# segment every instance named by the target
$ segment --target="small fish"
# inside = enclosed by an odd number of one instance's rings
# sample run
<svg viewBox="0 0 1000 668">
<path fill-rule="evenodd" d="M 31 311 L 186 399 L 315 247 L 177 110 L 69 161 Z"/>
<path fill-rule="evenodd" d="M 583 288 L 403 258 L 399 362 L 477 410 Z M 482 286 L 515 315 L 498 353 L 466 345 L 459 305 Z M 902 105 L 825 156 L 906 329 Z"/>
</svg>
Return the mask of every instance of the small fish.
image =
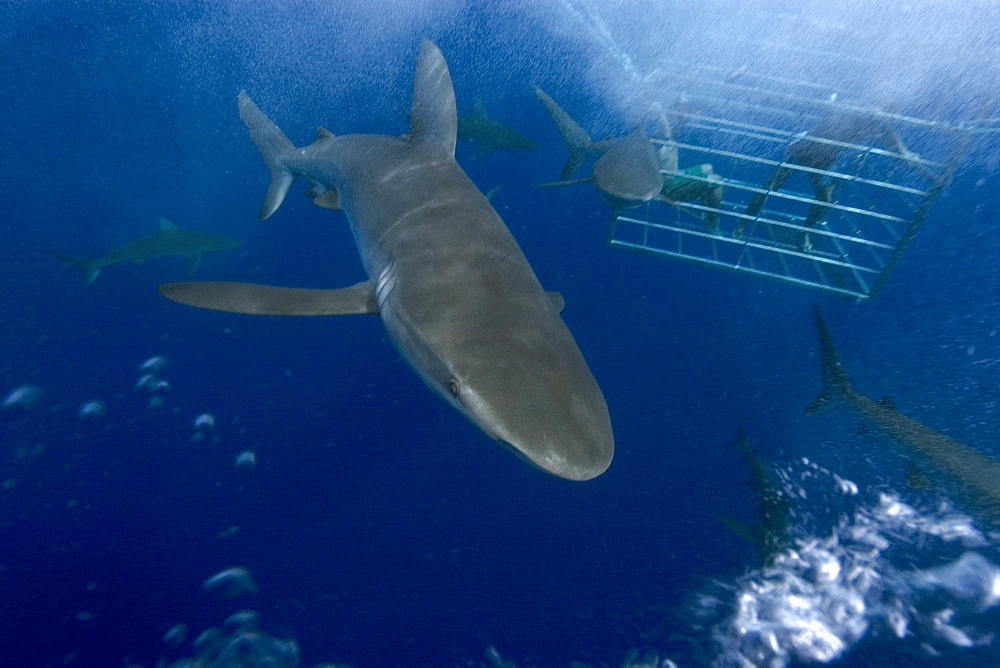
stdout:
<svg viewBox="0 0 1000 668">
<path fill-rule="evenodd" d="M 225 598 L 234 598 L 244 594 L 254 594 L 258 591 L 250 571 L 242 567 L 232 567 L 216 574 L 207 579 L 202 585 L 205 590 L 218 592 Z"/>
</svg>

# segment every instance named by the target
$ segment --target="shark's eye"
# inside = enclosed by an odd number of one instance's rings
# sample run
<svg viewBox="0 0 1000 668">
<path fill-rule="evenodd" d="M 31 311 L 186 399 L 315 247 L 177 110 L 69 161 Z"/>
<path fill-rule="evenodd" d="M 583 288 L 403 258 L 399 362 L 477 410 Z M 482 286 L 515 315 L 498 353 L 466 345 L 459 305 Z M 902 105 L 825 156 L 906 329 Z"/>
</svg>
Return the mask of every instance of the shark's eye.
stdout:
<svg viewBox="0 0 1000 668">
<path fill-rule="evenodd" d="M 459 383 L 455 378 L 451 378 L 448 383 L 449 390 L 452 395 L 457 397 L 459 393 Z"/>
</svg>

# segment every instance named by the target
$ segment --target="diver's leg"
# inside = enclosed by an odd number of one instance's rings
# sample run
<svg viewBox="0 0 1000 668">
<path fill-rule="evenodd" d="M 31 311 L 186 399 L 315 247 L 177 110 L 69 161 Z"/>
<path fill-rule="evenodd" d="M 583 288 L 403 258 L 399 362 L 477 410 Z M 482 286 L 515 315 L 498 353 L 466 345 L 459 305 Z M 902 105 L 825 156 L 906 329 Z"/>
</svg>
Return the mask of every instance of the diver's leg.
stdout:
<svg viewBox="0 0 1000 668">
<path fill-rule="evenodd" d="M 808 176 L 813 187 L 817 203 L 812 206 L 807 214 L 804 225 L 810 228 L 820 221 L 827 208 L 826 204 L 832 202 L 832 197 L 834 186 L 832 182 L 828 183 L 824 183 L 821 175 L 809 172 Z"/>
<path fill-rule="evenodd" d="M 676 177 L 665 183 L 662 193 L 666 199 L 676 202 L 686 202 L 694 200 L 707 207 L 719 208 L 722 202 L 722 192 L 721 177 L 714 173 L 712 165 L 707 163 L 682 170 L 687 174 L 708 179 L 708 181 L 688 179 L 681 177 Z M 705 211 L 701 215 L 709 232 L 715 234 L 718 230 L 719 216 L 717 211 Z"/>
<path fill-rule="evenodd" d="M 761 187 L 766 192 L 757 193 L 753 198 L 748 205 L 745 213 L 749 216 L 756 216 L 760 211 L 770 191 L 775 191 L 780 189 L 788 179 L 792 172 L 790 168 L 784 165 L 778 165 Z"/>
<path fill-rule="evenodd" d="M 706 184 L 707 188 L 702 195 L 700 199 L 701 204 L 706 207 L 713 209 L 705 212 L 706 229 L 713 234 L 717 234 L 719 229 L 719 213 L 718 211 L 721 207 L 723 199 L 723 186 L 721 183 L 721 177 L 713 173 L 709 173 L 708 178 L 716 183 Z"/>
<path fill-rule="evenodd" d="M 769 193 L 780 189 L 791 175 L 792 171 L 790 168 L 784 165 L 780 165 L 773 170 L 771 174 L 762 186 L 764 192 L 758 193 L 752 198 L 745 211 L 746 216 L 756 217 L 760 212 Z M 738 239 L 741 235 L 746 223 L 746 219 L 741 219 L 734 231 L 732 235 Z"/>
<path fill-rule="evenodd" d="M 826 205 L 833 201 L 833 183 L 823 183 L 823 176 L 809 172 L 809 180 L 812 184 L 813 190 L 816 194 L 817 203 L 812 205 L 809 209 L 809 212 L 806 216 L 805 227 L 811 227 L 820 221 L 826 211 Z"/>
<path fill-rule="evenodd" d="M 821 220 L 827 208 L 826 204 L 832 202 L 832 198 L 834 187 L 833 182 L 825 183 L 821 175 L 809 172 L 808 176 L 812 184 L 817 202 L 811 206 L 804 221 L 804 227 L 813 227 Z M 813 247 L 808 233 L 804 233 L 802 245 L 803 250 L 809 250 Z"/>
</svg>

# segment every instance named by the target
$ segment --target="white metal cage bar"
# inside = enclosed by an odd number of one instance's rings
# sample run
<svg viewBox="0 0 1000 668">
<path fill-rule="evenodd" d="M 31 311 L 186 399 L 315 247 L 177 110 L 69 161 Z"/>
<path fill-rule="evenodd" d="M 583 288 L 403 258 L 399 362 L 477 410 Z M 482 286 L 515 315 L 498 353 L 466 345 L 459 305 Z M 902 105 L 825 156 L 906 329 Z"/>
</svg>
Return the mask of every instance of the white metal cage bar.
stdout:
<svg viewBox="0 0 1000 668">
<path fill-rule="evenodd" d="M 723 185 L 723 202 L 717 208 L 698 201 L 654 201 L 636 209 L 616 211 L 609 230 L 608 245 L 769 278 L 861 300 L 875 295 L 956 169 L 973 136 L 996 124 L 995 118 L 955 125 L 836 102 L 842 92 L 824 85 L 765 75 L 741 74 L 736 81 L 726 77 L 723 68 L 695 65 L 674 67 L 670 73 L 655 71 L 643 82 L 665 100 L 682 96 L 699 110 L 669 110 L 684 121 L 678 138 L 653 139 L 653 143 L 678 150 L 681 170 L 661 172 L 665 178 Z M 830 111 L 866 114 L 886 122 L 910 138 L 919 133 L 921 157 L 900 154 L 891 147 L 839 142 L 809 135 L 808 142 L 830 145 L 839 158 L 825 170 L 787 161 L 787 148 Z M 786 170 L 783 187 L 768 190 L 769 176 L 776 169 Z M 685 167 L 711 163 L 713 177 L 684 173 Z M 819 199 L 818 181 L 831 186 L 830 200 Z M 746 212 L 752 199 L 764 197 L 764 205 L 751 215 Z M 802 185 L 816 193 L 802 192 Z"/>
</svg>

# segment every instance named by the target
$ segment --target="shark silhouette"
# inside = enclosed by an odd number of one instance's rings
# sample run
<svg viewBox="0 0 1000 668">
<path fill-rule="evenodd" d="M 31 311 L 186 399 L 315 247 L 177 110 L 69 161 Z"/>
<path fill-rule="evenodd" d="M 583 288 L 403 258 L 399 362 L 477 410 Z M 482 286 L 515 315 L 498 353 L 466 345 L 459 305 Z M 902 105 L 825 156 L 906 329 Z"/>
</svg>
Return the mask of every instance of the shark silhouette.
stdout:
<svg viewBox="0 0 1000 668">
<path fill-rule="evenodd" d="M 139 263 L 152 258 L 168 256 L 182 256 L 186 263 L 186 277 L 190 278 L 197 268 L 202 258 L 203 253 L 231 248 L 241 245 L 241 240 L 223 235 L 192 230 L 180 229 L 166 218 L 159 218 L 159 231 L 152 235 L 135 240 L 108 252 L 101 258 L 93 259 L 67 255 L 51 250 L 46 250 L 47 254 L 83 270 L 85 286 L 91 284 L 97 277 L 103 268 L 117 263 L 129 261 Z"/>
<path fill-rule="evenodd" d="M 852 388 L 835 348 L 819 308 L 815 307 L 815 323 L 819 336 L 822 368 L 823 386 L 821 393 L 806 409 L 806 414 L 818 414 L 845 403 L 893 438 L 952 476 L 973 498 L 976 504 L 986 509 L 995 517 L 1000 517 L 1000 462 L 956 440 L 946 436 L 900 413 L 888 398 L 875 401 L 858 393 Z"/>
<path fill-rule="evenodd" d="M 592 182 L 603 199 L 613 206 L 625 208 L 638 206 L 658 197 L 663 186 L 659 158 L 651 142 L 641 126 L 625 137 L 612 137 L 596 142 L 549 96 L 537 85 L 534 89 L 537 97 L 543 104 L 555 123 L 570 152 L 569 157 L 559 177 L 565 179 L 577 170 L 590 155 L 597 155 L 590 177 L 540 184 L 546 187 Z"/>
<path fill-rule="evenodd" d="M 739 449 L 751 469 L 750 486 L 757 500 L 759 521 L 751 526 L 745 525 L 726 517 L 719 518 L 729 528 L 753 545 L 761 564 L 766 564 L 770 558 L 785 548 L 791 546 L 793 542 L 789 532 L 790 500 L 771 470 L 757 454 L 746 435 L 742 420 L 739 420 L 737 436 L 731 447 Z"/>
<path fill-rule="evenodd" d="M 313 183 L 310 193 L 318 205 L 345 211 L 369 279 L 351 287 L 331 290 L 305 290 L 240 283 L 196 282 L 161 284 L 160 292 L 175 301 L 199 307 L 241 313 L 295 315 L 378 313 L 395 345 L 429 387 L 488 434 L 542 470 L 566 479 L 587 480 L 604 472 L 613 458 L 614 441 L 606 402 L 560 313 L 562 299 L 543 290 L 526 258 L 500 217 L 454 160 L 457 122 L 454 92 L 445 59 L 434 43 L 423 41 L 414 77 L 410 126 L 406 135 L 334 135 L 321 127 L 313 144 L 297 149 L 244 92 L 239 95 L 239 112 L 273 176 L 259 216 L 265 220 L 278 209 L 294 179 L 301 174 Z"/>
<path fill-rule="evenodd" d="M 474 103 L 473 111 L 469 116 L 457 117 L 457 136 L 459 140 L 465 140 L 474 143 L 478 148 L 471 157 L 475 158 L 494 150 L 521 151 L 535 150 L 537 146 L 531 139 L 517 130 L 502 123 L 490 117 L 482 100 L 477 97 Z"/>
</svg>

